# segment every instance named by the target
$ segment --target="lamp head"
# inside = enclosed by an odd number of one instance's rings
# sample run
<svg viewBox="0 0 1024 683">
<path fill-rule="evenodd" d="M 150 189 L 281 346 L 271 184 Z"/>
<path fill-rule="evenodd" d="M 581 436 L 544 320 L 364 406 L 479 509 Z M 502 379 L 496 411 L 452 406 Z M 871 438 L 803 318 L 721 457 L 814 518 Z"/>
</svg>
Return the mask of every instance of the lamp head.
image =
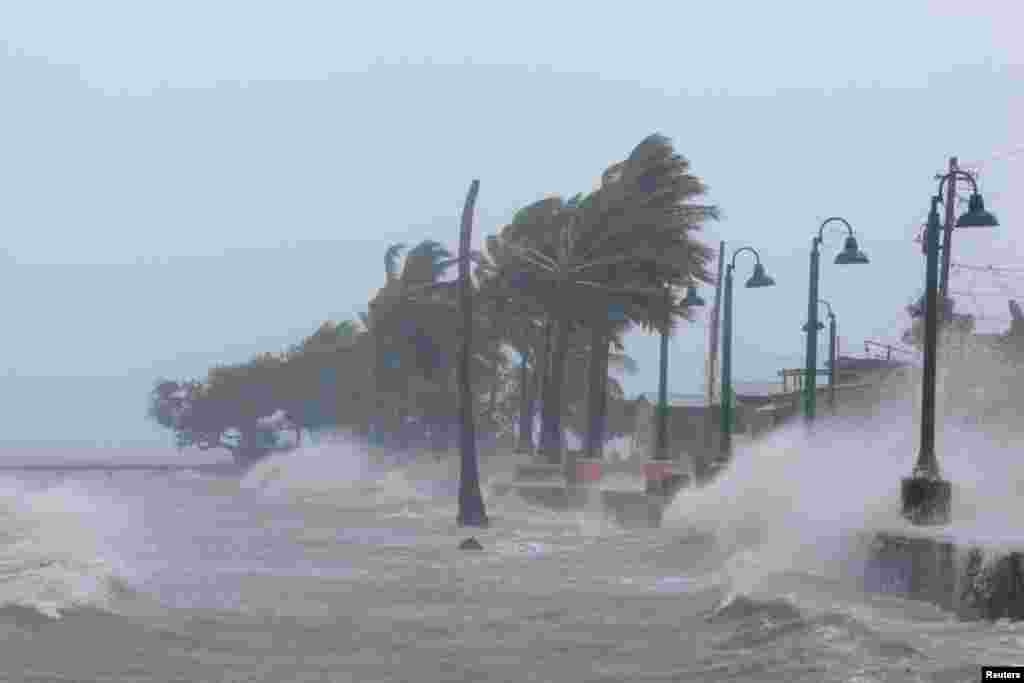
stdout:
<svg viewBox="0 0 1024 683">
<path fill-rule="evenodd" d="M 704 306 L 705 302 L 703 298 L 698 295 L 694 285 L 688 285 L 685 298 L 681 301 L 681 305 L 689 307 L 694 306 Z"/>
<path fill-rule="evenodd" d="M 859 250 L 856 239 L 852 234 L 846 237 L 843 250 L 835 257 L 834 263 L 842 265 L 849 264 L 865 264 L 869 262 L 868 258 L 863 252 Z"/>
<path fill-rule="evenodd" d="M 967 212 L 959 217 L 956 223 L 956 227 L 995 227 L 999 225 L 998 221 L 994 215 L 985 209 L 983 200 L 980 194 L 976 192 L 971 195 L 969 202 L 969 207 Z"/>
<path fill-rule="evenodd" d="M 755 264 L 753 275 L 751 277 L 746 283 L 746 288 L 753 288 L 771 286 L 775 285 L 775 280 L 767 275 L 763 266 L 760 262 Z"/>
</svg>

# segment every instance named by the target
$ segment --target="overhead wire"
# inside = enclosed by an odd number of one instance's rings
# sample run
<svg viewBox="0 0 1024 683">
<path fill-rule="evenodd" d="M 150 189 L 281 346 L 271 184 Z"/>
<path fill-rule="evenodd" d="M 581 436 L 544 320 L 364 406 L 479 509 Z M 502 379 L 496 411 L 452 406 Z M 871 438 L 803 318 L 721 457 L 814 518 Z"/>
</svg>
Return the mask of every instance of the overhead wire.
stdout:
<svg viewBox="0 0 1024 683">
<path fill-rule="evenodd" d="M 985 159 L 968 162 L 960 165 L 964 170 L 976 169 L 980 169 L 990 164 L 995 162 L 1015 160 L 1024 156 L 1024 144 L 1016 144 L 1011 147 L 995 152 Z"/>
<path fill-rule="evenodd" d="M 975 319 L 1009 322 L 1011 318 L 980 315 L 981 303 L 978 299 L 979 294 L 976 289 L 977 274 L 982 271 L 1011 276 L 1015 273 L 1020 273 L 1015 277 L 1024 277 L 1024 267 L 980 266 L 953 262 L 950 266 L 950 278 L 955 270 L 974 271 L 966 292 L 951 292 L 949 293 L 970 297 L 973 309 L 980 312 L 974 315 Z M 982 159 L 958 164 L 959 169 L 965 171 L 973 177 L 976 183 L 981 184 L 981 170 L 994 163 L 1007 162 L 1024 158 L 1024 144 L 1016 144 L 1007 148 L 999 149 Z M 919 214 L 918 218 L 908 225 L 908 230 L 913 232 L 912 242 L 922 244 L 928 215 L 927 210 Z M 957 193 L 957 208 L 969 203 L 969 195 L 965 193 Z M 921 296 L 921 291 L 909 301 L 910 305 L 916 305 Z M 987 192 L 985 196 L 991 199 L 997 199 L 1003 194 Z M 923 280 L 925 265 L 923 258 L 920 267 L 920 275 Z M 1008 295 L 1005 286 L 999 296 Z M 1024 295 L 1015 295 L 1023 299 Z"/>
<path fill-rule="evenodd" d="M 973 271 L 983 271 L 995 273 L 1001 273 L 1011 275 L 1014 273 L 1019 273 L 1018 277 L 1024 277 L 1024 266 L 1007 266 L 985 265 L 969 264 L 956 262 L 951 264 L 951 268 Z"/>
</svg>

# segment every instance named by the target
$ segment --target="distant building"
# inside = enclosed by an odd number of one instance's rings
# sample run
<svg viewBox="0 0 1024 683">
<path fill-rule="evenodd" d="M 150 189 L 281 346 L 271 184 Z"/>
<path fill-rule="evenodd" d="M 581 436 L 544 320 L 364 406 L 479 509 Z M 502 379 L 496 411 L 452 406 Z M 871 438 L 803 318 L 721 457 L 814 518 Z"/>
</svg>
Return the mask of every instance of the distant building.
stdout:
<svg viewBox="0 0 1024 683">
<path fill-rule="evenodd" d="M 733 430 L 735 443 L 758 437 L 800 414 L 804 369 L 787 369 L 779 372 L 780 380 L 763 382 L 734 381 L 735 409 Z M 706 462 L 717 455 L 720 443 L 721 407 L 718 403 L 709 405 L 705 394 L 668 394 L 669 459 L 677 460 L 684 469 L 693 468 L 698 458 Z M 877 403 L 879 386 L 895 378 L 909 378 L 915 371 L 914 365 L 908 362 L 873 358 L 841 357 L 837 361 L 836 403 L 854 411 L 858 405 L 869 406 Z M 623 455 L 630 460 L 647 460 L 653 456 L 656 433 L 657 392 L 646 392 L 635 400 L 635 429 Z M 829 386 L 821 383 L 817 388 L 819 406 L 827 406 Z"/>
</svg>

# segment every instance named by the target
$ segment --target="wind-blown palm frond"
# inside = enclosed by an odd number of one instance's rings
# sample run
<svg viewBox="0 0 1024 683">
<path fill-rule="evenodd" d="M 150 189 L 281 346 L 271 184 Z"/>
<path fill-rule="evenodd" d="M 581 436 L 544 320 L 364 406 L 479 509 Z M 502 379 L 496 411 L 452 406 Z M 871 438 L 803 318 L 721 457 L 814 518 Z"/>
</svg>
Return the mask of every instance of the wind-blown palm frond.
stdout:
<svg viewBox="0 0 1024 683">
<path fill-rule="evenodd" d="M 402 280 L 404 284 L 418 284 L 435 282 L 445 271 L 449 267 L 452 254 L 439 243 L 432 240 L 427 240 L 418 244 L 408 252 L 402 272 Z"/>
<path fill-rule="evenodd" d="M 600 373 L 598 359 L 607 355 L 607 331 L 612 327 L 623 329 L 632 321 L 651 329 L 670 330 L 680 320 L 692 320 L 692 314 L 673 293 L 666 298 L 666 288 L 712 281 L 708 268 L 713 251 L 693 238 L 704 222 L 718 218 L 718 208 L 696 203 L 706 190 L 700 180 L 689 172 L 689 162 L 674 150 L 668 138 L 656 134 L 642 140 L 625 160 L 605 169 L 600 188 L 586 195 L 578 194 L 570 198 L 548 197 L 523 208 L 487 245 L 489 255 L 499 269 L 515 275 L 521 293 L 541 303 L 557 323 L 552 376 L 561 376 L 570 344 L 571 329 L 580 325 L 591 328 L 591 368 Z M 555 382 L 550 388 L 552 393 L 546 402 L 545 433 L 548 446 L 558 437 L 558 403 L 562 396 Z M 615 325 L 609 321 L 609 304 L 619 302 L 626 318 Z"/>
<path fill-rule="evenodd" d="M 613 368 L 629 375 L 634 375 L 638 373 L 639 367 L 635 359 L 627 355 L 619 353 L 611 353 L 608 358 L 609 368 Z"/>
<path fill-rule="evenodd" d="M 385 254 L 385 270 L 388 283 L 397 278 L 398 272 L 397 263 L 397 259 L 406 248 L 406 243 L 397 243 L 388 247 Z"/>
</svg>

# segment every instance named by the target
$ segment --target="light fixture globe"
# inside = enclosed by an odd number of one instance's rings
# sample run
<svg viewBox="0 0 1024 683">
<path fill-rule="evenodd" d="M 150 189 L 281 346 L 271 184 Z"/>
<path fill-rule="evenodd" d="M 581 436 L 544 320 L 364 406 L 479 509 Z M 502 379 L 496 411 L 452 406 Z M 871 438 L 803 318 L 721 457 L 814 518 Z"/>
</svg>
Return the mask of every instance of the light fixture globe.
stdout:
<svg viewBox="0 0 1024 683">
<path fill-rule="evenodd" d="M 767 275 L 763 266 L 760 262 L 755 264 L 753 275 L 747 281 L 745 286 L 748 288 L 756 288 L 776 285 L 774 279 Z"/>
<path fill-rule="evenodd" d="M 868 257 L 863 252 L 859 250 L 855 236 L 850 235 L 846 238 L 843 250 L 835 257 L 834 263 L 839 265 L 856 264 L 865 264 L 869 263 Z"/>
<path fill-rule="evenodd" d="M 690 284 L 687 288 L 687 292 L 685 298 L 681 301 L 681 305 L 689 307 L 700 307 L 705 305 L 705 300 L 697 294 L 696 287 Z"/>
<path fill-rule="evenodd" d="M 969 207 L 967 212 L 959 217 L 956 223 L 956 227 L 995 227 L 999 225 L 998 221 L 994 215 L 985 209 L 983 200 L 980 194 L 976 192 L 971 195 L 969 202 Z"/>
</svg>

